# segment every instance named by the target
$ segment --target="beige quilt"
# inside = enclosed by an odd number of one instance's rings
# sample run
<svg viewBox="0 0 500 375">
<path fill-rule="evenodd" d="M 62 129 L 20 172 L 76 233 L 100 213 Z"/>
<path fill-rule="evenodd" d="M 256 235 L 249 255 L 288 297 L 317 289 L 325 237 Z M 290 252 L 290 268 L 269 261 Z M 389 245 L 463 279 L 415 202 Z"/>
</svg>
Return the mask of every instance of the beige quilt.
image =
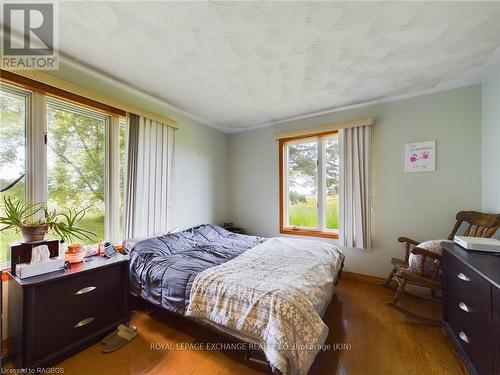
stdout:
<svg viewBox="0 0 500 375">
<path fill-rule="evenodd" d="M 285 374 L 306 374 L 328 333 L 328 328 L 321 319 L 332 297 L 335 280 L 341 267 L 345 255 L 335 246 L 326 242 L 276 237 L 270 239 L 228 262 L 201 272 L 196 278 L 192 286 L 190 300 L 186 315 L 200 319 L 240 338 L 259 345 L 264 352 L 271 366 Z"/>
</svg>

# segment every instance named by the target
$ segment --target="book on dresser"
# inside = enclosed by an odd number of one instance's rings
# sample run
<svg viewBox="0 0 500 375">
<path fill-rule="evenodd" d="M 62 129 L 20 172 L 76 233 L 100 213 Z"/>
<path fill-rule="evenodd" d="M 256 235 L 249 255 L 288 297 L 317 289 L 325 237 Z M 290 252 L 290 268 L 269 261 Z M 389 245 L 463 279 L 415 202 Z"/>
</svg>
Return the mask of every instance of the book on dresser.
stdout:
<svg viewBox="0 0 500 375">
<path fill-rule="evenodd" d="M 483 375 L 493 374 L 500 375 L 500 257 L 490 253 L 470 252 L 451 242 L 443 242 L 443 326 L 472 374 Z"/>
<path fill-rule="evenodd" d="M 9 296 L 8 313 L 9 341 L 13 347 L 9 349 L 14 367 L 20 369 L 44 368 L 53 365 L 95 343 L 122 323 L 129 321 L 129 272 L 128 263 L 130 258 L 126 255 L 118 254 L 110 259 L 96 256 L 88 258 L 83 262 L 71 265 L 70 269 L 22 279 L 10 273 L 8 292 Z"/>
</svg>

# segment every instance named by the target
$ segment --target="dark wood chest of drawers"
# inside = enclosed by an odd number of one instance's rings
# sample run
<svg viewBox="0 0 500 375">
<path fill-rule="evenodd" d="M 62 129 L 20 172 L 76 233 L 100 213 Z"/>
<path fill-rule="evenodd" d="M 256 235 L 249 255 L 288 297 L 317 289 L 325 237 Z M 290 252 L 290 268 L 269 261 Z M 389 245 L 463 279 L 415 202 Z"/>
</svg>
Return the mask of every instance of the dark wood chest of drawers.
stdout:
<svg viewBox="0 0 500 375">
<path fill-rule="evenodd" d="M 51 273 L 22 280 L 10 274 L 9 287 L 8 320 L 9 340 L 13 345 L 13 363 L 16 368 L 41 368 L 54 365 L 69 356 L 98 341 L 101 337 L 129 319 L 128 293 L 129 295 L 128 257 L 120 254 L 110 259 L 93 256 L 90 261 L 74 265 L 70 270 Z"/>
<path fill-rule="evenodd" d="M 443 317 L 444 327 L 467 365 L 472 374 L 491 374 L 500 375 L 500 257 L 486 253 L 470 252 L 452 243 L 444 243 L 443 263 L 444 301 Z"/>
</svg>

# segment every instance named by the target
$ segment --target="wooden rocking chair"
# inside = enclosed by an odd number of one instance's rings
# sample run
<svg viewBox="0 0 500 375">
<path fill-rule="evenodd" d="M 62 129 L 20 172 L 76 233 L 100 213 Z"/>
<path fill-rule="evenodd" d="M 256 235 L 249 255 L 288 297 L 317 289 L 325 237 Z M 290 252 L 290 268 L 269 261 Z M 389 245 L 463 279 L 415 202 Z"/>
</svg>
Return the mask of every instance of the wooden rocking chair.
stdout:
<svg viewBox="0 0 500 375">
<path fill-rule="evenodd" d="M 431 324 L 441 325 L 441 321 L 427 318 L 407 310 L 400 306 L 398 303 L 408 284 L 422 287 L 430 289 L 433 300 L 438 300 L 435 293 L 442 290 L 441 274 L 442 260 L 442 256 L 426 249 L 418 247 L 419 242 L 405 237 L 399 237 L 398 241 L 406 244 L 406 252 L 405 259 L 392 258 L 390 263 L 394 266 L 384 285 L 389 287 L 393 280 L 396 281 L 397 287 L 393 300 L 387 304 L 411 318 L 416 319 Z M 488 238 L 492 236 L 500 226 L 500 214 L 489 214 L 472 211 L 459 211 L 456 216 L 456 222 L 447 240 L 452 240 L 464 222 L 468 225 L 464 232 L 463 236 L 481 237 Z M 424 263 L 431 258 L 436 265 L 435 270 L 432 275 L 426 275 L 422 272 L 418 272 L 409 268 L 409 258 L 410 254 L 421 255 Z"/>
</svg>

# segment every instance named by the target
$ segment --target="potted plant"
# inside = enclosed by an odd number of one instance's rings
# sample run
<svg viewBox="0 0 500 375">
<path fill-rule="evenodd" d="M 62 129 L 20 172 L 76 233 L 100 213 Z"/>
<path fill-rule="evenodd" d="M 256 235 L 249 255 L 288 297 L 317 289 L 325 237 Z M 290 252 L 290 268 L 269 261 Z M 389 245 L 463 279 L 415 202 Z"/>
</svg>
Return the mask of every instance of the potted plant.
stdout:
<svg viewBox="0 0 500 375">
<path fill-rule="evenodd" d="M 86 209 L 76 210 L 72 210 L 68 209 L 64 212 L 49 211 L 44 203 L 24 203 L 18 200 L 14 201 L 6 195 L 3 199 L 3 209 L 4 213 L 0 218 L 0 231 L 4 231 L 8 229 L 14 229 L 21 232 L 26 242 L 31 242 L 44 240 L 45 236 L 49 232 L 68 243 L 72 242 L 76 239 L 92 241 L 96 234 L 83 228 L 78 227 L 78 223 L 82 220 L 86 213 Z"/>
</svg>

